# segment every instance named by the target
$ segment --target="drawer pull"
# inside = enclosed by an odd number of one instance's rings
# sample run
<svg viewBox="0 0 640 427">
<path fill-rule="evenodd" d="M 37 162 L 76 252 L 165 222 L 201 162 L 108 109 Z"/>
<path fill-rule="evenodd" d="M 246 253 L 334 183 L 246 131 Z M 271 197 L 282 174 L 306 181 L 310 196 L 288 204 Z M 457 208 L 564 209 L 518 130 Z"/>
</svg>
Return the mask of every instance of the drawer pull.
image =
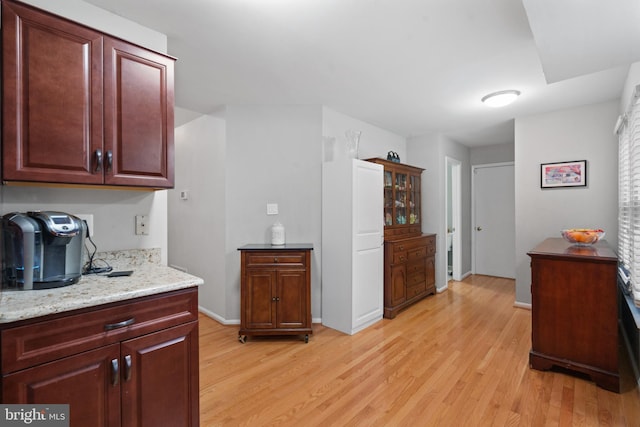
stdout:
<svg viewBox="0 0 640 427">
<path fill-rule="evenodd" d="M 124 378 L 125 381 L 129 381 L 131 379 L 132 371 L 132 359 L 131 355 L 126 355 L 124 358 L 125 365 Z"/>
<path fill-rule="evenodd" d="M 112 359 L 111 364 L 111 384 L 115 386 L 116 385 L 118 384 L 119 374 L 119 366 L 118 359 Z"/>
<path fill-rule="evenodd" d="M 278 263 L 278 259 L 276 256 L 274 259 L 274 263 Z"/>
<path fill-rule="evenodd" d="M 129 319 L 121 322 L 109 324 L 106 324 L 104 327 L 105 331 L 108 331 L 128 326 L 132 325 L 135 321 L 135 317 L 134 319 L 133 317 Z"/>
</svg>

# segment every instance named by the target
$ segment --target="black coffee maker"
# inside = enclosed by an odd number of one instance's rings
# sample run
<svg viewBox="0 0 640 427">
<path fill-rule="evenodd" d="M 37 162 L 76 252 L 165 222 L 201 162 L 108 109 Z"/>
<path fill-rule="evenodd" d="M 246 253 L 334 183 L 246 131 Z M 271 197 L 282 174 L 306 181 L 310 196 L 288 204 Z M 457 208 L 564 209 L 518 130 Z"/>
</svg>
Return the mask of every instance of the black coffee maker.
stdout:
<svg viewBox="0 0 640 427">
<path fill-rule="evenodd" d="M 87 230 L 86 224 L 78 218 L 66 213 L 54 211 L 32 211 L 24 213 L 10 213 L 3 216 L 0 234 L 2 252 L 2 288 L 23 290 L 56 288 L 76 283 L 81 279 L 83 251 Z"/>
</svg>

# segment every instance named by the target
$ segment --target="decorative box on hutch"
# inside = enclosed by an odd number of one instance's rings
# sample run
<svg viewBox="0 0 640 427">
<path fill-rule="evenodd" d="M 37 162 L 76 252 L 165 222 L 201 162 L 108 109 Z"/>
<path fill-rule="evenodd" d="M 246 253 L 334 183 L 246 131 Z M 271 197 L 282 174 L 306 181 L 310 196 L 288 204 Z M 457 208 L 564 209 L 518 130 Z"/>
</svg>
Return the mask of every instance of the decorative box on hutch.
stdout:
<svg viewBox="0 0 640 427">
<path fill-rule="evenodd" d="M 436 234 L 422 234 L 421 219 L 422 208 L 421 197 L 421 175 L 424 169 L 417 167 L 378 158 L 366 159 L 384 166 L 384 209 L 383 214 L 385 247 L 384 264 L 384 318 L 394 318 L 398 312 L 431 294 L 435 294 L 435 268 Z"/>
</svg>

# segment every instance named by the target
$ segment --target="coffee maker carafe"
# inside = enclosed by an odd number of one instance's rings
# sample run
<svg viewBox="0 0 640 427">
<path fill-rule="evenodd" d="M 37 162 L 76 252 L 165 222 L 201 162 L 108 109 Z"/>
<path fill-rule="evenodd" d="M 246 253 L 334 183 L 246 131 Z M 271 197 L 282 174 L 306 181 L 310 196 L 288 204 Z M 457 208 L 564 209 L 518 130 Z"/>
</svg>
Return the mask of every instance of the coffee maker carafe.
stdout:
<svg viewBox="0 0 640 427">
<path fill-rule="evenodd" d="M 82 273 L 82 261 L 84 242 L 87 232 L 86 224 L 77 217 L 63 212 L 49 211 L 32 211 L 25 213 L 10 213 L 3 216 L 0 236 L 2 241 L 2 287 L 22 290 L 54 288 L 74 284 L 80 280 Z"/>
</svg>

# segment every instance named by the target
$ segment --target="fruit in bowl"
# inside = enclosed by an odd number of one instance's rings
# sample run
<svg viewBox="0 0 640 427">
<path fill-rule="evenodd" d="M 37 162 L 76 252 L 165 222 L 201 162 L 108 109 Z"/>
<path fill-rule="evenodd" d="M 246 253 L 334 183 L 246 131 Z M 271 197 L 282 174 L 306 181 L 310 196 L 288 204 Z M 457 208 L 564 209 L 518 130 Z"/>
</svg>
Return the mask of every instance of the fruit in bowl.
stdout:
<svg viewBox="0 0 640 427">
<path fill-rule="evenodd" d="M 564 239 L 573 244 L 580 245 L 590 245 L 594 244 L 604 237 L 605 233 L 602 229 L 595 229 L 576 228 L 572 229 L 561 230 L 561 234 Z"/>
</svg>

